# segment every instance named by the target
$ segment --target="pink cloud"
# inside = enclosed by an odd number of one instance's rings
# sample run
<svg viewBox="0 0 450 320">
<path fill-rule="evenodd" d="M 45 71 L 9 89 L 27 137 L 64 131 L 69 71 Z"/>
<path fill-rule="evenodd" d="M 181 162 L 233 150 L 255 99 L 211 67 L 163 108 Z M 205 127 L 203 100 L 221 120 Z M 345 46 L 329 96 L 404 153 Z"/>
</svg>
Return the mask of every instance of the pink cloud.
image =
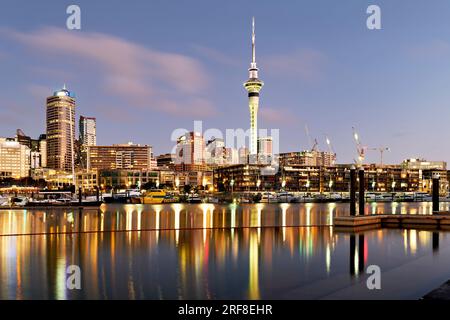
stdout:
<svg viewBox="0 0 450 320">
<path fill-rule="evenodd" d="M 309 82 L 317 82 L 323 77 L 323 68 L 327 61 L 326 55 L 316 50 L 310 49 L 303 49 L 301 50 L 297 50 L 291 53 L 266 56 L 261 56 L 261 63 L 264 67 L 264 71 L 274 75 L 286 77 L 298 77 Z"/>
<path fill-rule="evenodd" d="M 226 65 L 231 66 L 235 66 L 239 65 L 236 60 L 228 56 L 222 52 L 218 50 L 211 48 L 203 46 L 197 45 L 193 45 L 194 50 L 201 55 L 213 61 Z"/>
<path fill-rule="evenodd" d="M 259 113 L 262 120 L 270 124 L 281 125 L 290 125 L 297 124 L 300 120 L 298 116 L 293 113 L 289 109 L 283 108 L 270 108 L 264 107 L 260 109 Z"/>
<path fill-rule="evenodd" d="M 67 58 L 68 62 L 83 60 L 91 65 L 93 74 L 100 76 L 100 86 L 108 94 L 122 98 L 124 102 L 133 104 L 134 107 L 147 108 L 175 115 L 187 115 L 192 114 L 205 116 L 215 114 L 215 109 L 202 94 L 210 82 L 209 78 L 201 63 L 194 59 L 184 55 L 159 51 L 148 48 L 117 37 L 100 33 L 78 32 L 71 32 L 64 29 L 52 28 L 45 28 L 32 33 L 26 33 L 10 30 L 0 29 L 0 34 L 5 35 L 26 46 L 49 55 Z M 184 101 L 181 106 L 178 101 Z"/>
</svg>

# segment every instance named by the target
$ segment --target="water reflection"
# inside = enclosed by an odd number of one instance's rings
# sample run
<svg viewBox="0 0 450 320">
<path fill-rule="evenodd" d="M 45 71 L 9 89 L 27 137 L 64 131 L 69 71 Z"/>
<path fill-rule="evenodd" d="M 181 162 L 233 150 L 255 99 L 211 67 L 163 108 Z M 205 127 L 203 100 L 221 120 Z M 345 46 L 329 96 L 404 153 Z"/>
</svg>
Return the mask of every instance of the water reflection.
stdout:
<svg viewBox="0 0 450 320">
<path fill-rule="evenodd" d="M 16 210 L 0 211 L 0 235 L 29 234 L 37 234 L 106 231 L 134 231 L 153 230 L 158 231 L 170 229 L 176 230 L 176 239 L 179 240 L 180 229 L 192 229 L 231 228 L 233 235 L 236 228 L 249 227 L 257 228 L 259 240 L 261 236 L 261 228 L 268 227 L 313 226 L 332 226 L 334 217 L 348 215 L 348 204 L 337 203 L 319 204 L 308 204 L 297 204 L 215 205 L 211 204 L 189 205 L 182 204 L 160 205 L 115 205 L 103 206 L 98 210 L 49 210 L 45 211 L 39 210 L 28 211 L 24 210 Z M 366 211 L 375 214 L 431 214 L 432 207 L 431 203 L 372 203 L 367 205 Z M 440 205 L 443 210 L 447 209 L 448 203 L 444 203 Z M 206 229 L 203 236 L 206 237 Z"/>
<path fill-rule="evenodd" d="M 336 233 L 329 225 L 334 217 L 344 212 L 344 207 L 339 204 L 307 205 L 287 204 L 235 205 L 191 205 L 172 204 L 152 206 L 138 205 L 111 206 L 89 211 L 5 211 L 0 213 L 0 232 L 10 236 L 0 236 L 0 299 L 223 299 L 320 298 L 363 279 L 365 267 L 375 263 L 385 270 L 400 268 L 429 254 L 440 257 L 443 249 L 450 245 L 448 233 L 416 230 L 375 230 L 357 234 Z M 81 291 L 70 291 L 65 288 L 66 268 L 72 264 L 80 265 L 83 274 Z M 72 233 L 81 230 L 88 233 Z M 116 230 L 121 232 L 105 232 L 109 230 Z M 399 292 L 403 284 L 399 281 Z"/>
</svg>

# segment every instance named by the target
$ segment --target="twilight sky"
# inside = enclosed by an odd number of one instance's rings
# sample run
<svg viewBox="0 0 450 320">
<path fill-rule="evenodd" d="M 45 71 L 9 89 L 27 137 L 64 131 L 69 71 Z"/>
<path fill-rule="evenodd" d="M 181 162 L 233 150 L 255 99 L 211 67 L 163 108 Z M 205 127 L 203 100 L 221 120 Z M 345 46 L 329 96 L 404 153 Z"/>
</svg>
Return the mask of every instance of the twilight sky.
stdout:
<svg viewBox="0 0 450 320">
<path fill-rule="evenodd" d="M 295 151 L 309 148 L 304 125 L 308 125 L 312 138 L 317 137 L 321 148 L 326 149 L 325 134 L 329 135 L 340 162 L 351 162 L 356 156 L 351 127 L 356 126 L 363 144 L 373 147 L 388 146 L 392 151 L 385 154 L 385 163 L 397 163 L 406 158 L 413 157 L 450 161 L 450 4 L 449 0 L 421 1 L 310 0 L 306 1 L 215 1 L 211 0 L 177 1 L 162 0 L 136 1 L 97 0 L 81 1 L 46 0 L 42 1 L 2 0 L 0 6 L 0 136 L 14 136 L 17 127 L 33 137 L 45 132 L 45 98 L 65 83 L 77 95 L 77 115 L 97 117 L 97 144 L 132 142 L 153 145 L 155 154 L 168 152 L 172 149 L 171 132 L 178 127 L 193 130 L 193 120 L 203 120 L 203 129 L 249 128 L 249 116 L 246 92 L 241 84 L 247 79 L 250 60 L 251 16 L 256 18 L 257 62 L 265 85 L 261 93 L 259 127 L 280 129 L 280 151 Z M 77 3 L 82 9 L 82 29 L 77 31 L 66 30 L 66 7 Z M 382 30 L 367 30 L 366 25 L 368 4 L 378 4 L 382 11 Z M 365 162 L 379 162 L 379 152 L 370 151 Z"/>
</svg>

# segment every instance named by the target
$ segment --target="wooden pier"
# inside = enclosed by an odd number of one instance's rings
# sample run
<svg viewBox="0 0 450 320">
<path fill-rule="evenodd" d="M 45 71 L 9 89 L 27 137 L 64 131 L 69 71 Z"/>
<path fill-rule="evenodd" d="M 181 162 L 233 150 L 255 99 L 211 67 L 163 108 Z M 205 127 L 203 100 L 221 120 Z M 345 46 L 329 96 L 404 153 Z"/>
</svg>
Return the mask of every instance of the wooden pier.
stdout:
<svg viewBox="0 0 450 320">
<path fill-rule="evenodd" d="M 414 228 L 450 230 L 450 212 L 436 212 L 431 215 L 391 214 L 354 216 L 334 217 L 334 226 L 340 231 L 360 231 L 370 229 L 387 227 L 388 228 Z"/>
</svg>

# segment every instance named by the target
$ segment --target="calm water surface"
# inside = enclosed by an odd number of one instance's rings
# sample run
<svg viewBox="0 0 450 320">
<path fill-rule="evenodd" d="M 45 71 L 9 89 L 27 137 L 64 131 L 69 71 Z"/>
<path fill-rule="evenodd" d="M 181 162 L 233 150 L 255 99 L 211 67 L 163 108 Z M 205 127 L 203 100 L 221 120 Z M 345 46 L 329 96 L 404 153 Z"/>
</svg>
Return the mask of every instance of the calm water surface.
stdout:
<svg viewBox="0 0 450 320">
<path fill-rule="evenodd" d="M 0 299 L 361 299 L 417 299 L 450 278 L 450 233 L 413 230 L 382 229 L 353 234 L 336 232 L 331 225 L 335 216 L 348 215 L 348 204 L 324 204 L 188 205 L 182 204 L 160 205 L 104 205 L 98 210 L 0 210 Z M 366 205 L 366 213 L 431 214 L 431 203 L 380 203 Z M 66 267 L 78 264 L 82 271 L 82 290 L 66 290 Z M 382 290 L 368 290 L 365 284 L 367 278 L 366 267 L 373 264 L 380 266 L 382 273 Z M 448 210 L 449 203 L 442 203 L 441 210 Z"/>
</svg>

